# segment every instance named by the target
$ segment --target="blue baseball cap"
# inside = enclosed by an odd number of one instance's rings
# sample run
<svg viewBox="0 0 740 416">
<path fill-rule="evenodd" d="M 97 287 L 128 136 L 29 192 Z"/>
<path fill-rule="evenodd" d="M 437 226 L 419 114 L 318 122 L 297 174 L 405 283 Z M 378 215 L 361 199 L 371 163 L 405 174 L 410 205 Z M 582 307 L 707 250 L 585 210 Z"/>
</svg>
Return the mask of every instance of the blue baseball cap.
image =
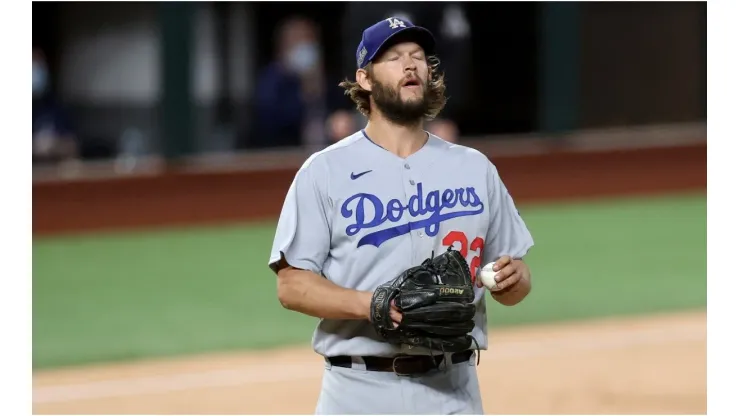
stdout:
<svg viewBox="0 0 740 416">
<path fill-rule="evenodd" d="M 427 55 L 433 55 L 436 44 L 436 40 L 430 31 L 422 27 L 414 25 L 411 21 L 397 17 L 390 17 L 379 22 L 371 26 L 363 31 L 362 39 L 357 49 L 356 57 L 356 61 L 358 68 L 363 68 L 374 59 L 378 52 L 386 46 L 390 46 L 392 40 L 397 40 L 401 39 L 411 41 L 419 44 L 424 50 Z"/>
</svg>

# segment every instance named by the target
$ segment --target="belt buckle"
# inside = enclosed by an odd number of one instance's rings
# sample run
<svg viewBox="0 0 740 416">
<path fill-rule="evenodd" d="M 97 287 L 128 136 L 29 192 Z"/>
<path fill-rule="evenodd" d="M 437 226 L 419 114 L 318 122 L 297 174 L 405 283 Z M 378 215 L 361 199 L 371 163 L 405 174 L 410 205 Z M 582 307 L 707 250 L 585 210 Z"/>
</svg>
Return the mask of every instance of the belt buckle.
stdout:
<svg viewBox="0 0 740 416">
<path fill-rule="evenodd" d="M 394 373 L 399 376 L 412 377 L 418 377 L 424 374 L 426 372 L 415 373 L 417 374 L 411 373 L 400 373 L 397 368 L 397 363 L 399 359 L 402 361 L 406 359 L 412 360 L 421 358 L 419 356 L 411 355 L 398 355 L 393 358 L 392 364 L 392 368 Z"/>
</svg>

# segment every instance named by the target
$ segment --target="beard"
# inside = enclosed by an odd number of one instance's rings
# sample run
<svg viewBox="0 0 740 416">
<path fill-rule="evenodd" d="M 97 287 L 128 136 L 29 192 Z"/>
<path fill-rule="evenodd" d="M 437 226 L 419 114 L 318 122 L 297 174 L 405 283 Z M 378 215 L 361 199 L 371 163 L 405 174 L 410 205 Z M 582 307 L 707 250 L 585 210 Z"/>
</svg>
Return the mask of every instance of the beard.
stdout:
<svg viewBox="0 0 740 416">
<path fill-rule="evenodd" d="M 409 100 L 405 100 L 401 97 L 400 88 L 397 89 L 383 84 L 374 80 L 371 80 L 372 85 L 371 96 L 377 107 L 389 121 L 397 125 L 408 126 L 416 124 L 429 112 L 430 106 L 430 98 L 427 84 L 422 81 L 422 97 Z"/>
</svg>

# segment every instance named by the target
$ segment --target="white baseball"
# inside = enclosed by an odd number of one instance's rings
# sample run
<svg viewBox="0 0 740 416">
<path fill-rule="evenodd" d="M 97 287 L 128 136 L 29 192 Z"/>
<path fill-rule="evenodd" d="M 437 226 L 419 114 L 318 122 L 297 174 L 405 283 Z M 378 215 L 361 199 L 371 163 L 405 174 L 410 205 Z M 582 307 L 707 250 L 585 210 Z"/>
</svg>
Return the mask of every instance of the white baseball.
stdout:
<svg viewBox="0 0 740 416">
<path fill-rule="evenodd" d="M 494 272 L 493 268 L 495 263 L 492 262 L 485 265 L 480 269 L 479 274 L 479 278 L 484 286 L 493 291 L 497 290 L 495 287 L 496 283 L 495 278 L 498 273 Z"/>
</svg>

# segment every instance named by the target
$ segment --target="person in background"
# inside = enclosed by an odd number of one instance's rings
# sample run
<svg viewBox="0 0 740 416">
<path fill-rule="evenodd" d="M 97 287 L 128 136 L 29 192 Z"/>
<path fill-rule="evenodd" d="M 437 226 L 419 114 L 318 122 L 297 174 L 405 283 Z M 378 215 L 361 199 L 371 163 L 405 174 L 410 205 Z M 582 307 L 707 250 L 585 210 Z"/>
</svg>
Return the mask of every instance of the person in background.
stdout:
<svg viewBox="0 0 740 416">
<path fill-rule="evenodd" d="M 431 133 L 444 140 L 451 143 L 457 143 L 459 140 L 459 133 L 458 128 L 456 123 L 448 119 L 442 119 L 438 120 L 434 120 L 429 123 L 426 129 Z"/>
<path fill-rule="evenodd" d="M 291 17 L 281 24 L 277 33 L 275 59 L 259 74 L 255 95 L 254 127 L 251 139 L 251 147 L 281 147 L 304 146 L 317 149 L 327 144 L 328 140 L 325 133 L 326 107 L 324 70 L 318 31 L 314 23 L 308 19 L 301 17 Z"/>
<path fill-rule="evenodd" d="M 78 155 L 78 143 L 70 121 L 66 113 L 56 100 L 50 87 L 50 76 L 45 54 L 40 50 L 34 47 L 32 55 L 32 88 L 33 92 L 32 109 L 32 159 L 34 164 L 43 163 L 68 162 L 76 160 Z"/>
<path fill-rule="evenodd" d="M 336 110 L 327 120 L 327 130 L 330 142 L 334 143 L 356 132 L 360 127 L 357 122 L 355 115 L 349 111 L 345 110 Z"/>
</svg>

